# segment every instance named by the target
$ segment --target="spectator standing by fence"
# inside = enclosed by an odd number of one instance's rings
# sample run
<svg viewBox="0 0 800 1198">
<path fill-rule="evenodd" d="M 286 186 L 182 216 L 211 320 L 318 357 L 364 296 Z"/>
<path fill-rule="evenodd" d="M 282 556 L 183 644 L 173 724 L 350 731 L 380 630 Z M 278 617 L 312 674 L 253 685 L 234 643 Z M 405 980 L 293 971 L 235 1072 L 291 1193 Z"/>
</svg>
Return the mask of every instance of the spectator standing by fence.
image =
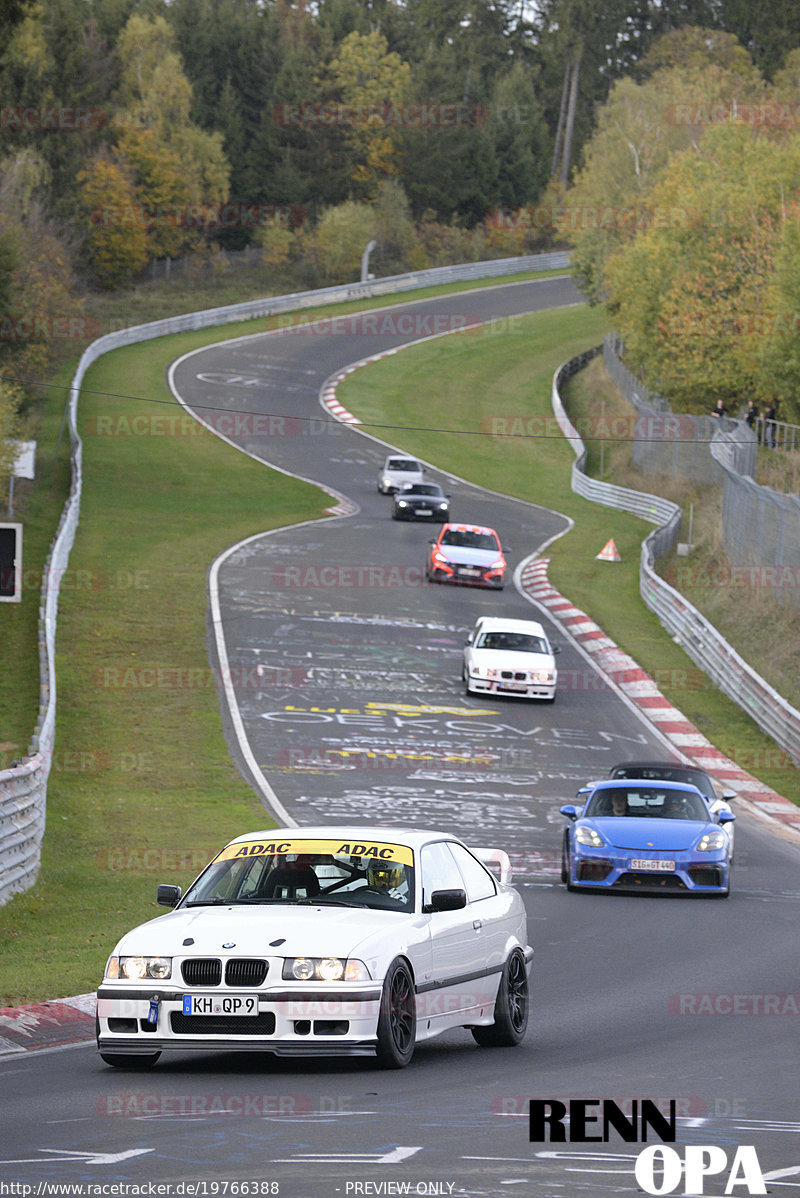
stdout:
<svg viewBox="0 0 800 1198">
<path fill-rule="evenodd" d="M 758 408 L 752 398 L 747 401 L 747 407 L 744 418 L 746 423 L 751 430 L 755 431 L 755 425 L 759 415 Z"/>
<path fill-rule="evenodd" d="M 727 409 L 722 398 L 718 398 L 714 407 L 711 412 L 712 416 L 719 419 L 724 419 L 727 415 Z"/>
<path fill-rule="evenodd" d="M 764 444 L 769 448 L 774 449 L 776 442 L 776 424 L 777 410 L 775 401 L 770 400 L 766 408 L 764 414 L 765 427 L 764 432 Z"/>
</svg>

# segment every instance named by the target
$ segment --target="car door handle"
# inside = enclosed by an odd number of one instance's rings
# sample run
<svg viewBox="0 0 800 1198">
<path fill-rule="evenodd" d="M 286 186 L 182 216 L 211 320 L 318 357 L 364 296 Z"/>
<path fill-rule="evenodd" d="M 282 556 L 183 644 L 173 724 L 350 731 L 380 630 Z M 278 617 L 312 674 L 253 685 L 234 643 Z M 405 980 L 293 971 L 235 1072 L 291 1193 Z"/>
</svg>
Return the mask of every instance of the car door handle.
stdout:
<svg viewBox="0 0 800 1198">
<path fill-rule="evenodd" d="M 483 925 L 481 920 L 477 919 L 473 921 L 473 929 L 477 931 L 481 929 Z"/>
</svg>

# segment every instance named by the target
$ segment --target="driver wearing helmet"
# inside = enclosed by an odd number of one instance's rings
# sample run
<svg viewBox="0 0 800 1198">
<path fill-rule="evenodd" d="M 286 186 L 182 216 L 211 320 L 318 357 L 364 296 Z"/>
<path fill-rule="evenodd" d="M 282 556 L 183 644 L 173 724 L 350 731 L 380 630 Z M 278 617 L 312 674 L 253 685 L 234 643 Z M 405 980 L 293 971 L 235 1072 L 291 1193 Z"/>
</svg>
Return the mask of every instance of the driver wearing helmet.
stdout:
<svg viewBox="0 0 800 1198">
<path fill-rule="evenodd" d="M 407 896 L 408 888 L 405 867 L 392 862 L 374 862 L 369 865 L 367 872 L 367 880 L 370 888 L 385 894 L 393 898 L 404 901 Z"/>
<path fill-rule="evenodd" d="M 667 818 L 681 819 L 686 817 L 686 803 L 683 794 L 676 792 L 667 792 L 665 795 L 663 809 L 663 815 Z"/>
</svg>

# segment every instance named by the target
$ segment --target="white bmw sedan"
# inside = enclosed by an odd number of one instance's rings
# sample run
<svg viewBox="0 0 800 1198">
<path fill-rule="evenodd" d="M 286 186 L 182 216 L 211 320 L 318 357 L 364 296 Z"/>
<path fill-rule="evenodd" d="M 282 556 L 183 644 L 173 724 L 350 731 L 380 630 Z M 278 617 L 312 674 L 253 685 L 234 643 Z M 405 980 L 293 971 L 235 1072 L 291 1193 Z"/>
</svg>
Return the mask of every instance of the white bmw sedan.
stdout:
<svg viewBox="0 0 800 1198">
<path fill-rule="evenodd" d="M 226 845 L 182 896 L 179 886 L 159 885 L 158 901 L 173 910 L 127 933 L 111 952 L 97 996 L 97 1045 L 103 1062 L 116 1067 L 145 1067 L 154 1064 L 163 1050 L 242 1051 L 304 1056 L 375 1055 L 384 1068 L 401 1068 L 410 1061 L 416 1044 L 454 1027 L 467 1027 L 480 1046 L 510 1046 L 522 1042 L 528 1022 L 528 979 L 534 952 L 527 943 L 525 910 L 519 893 L 511 886 L 508 856 L 500 850 L 472 849 L 448 834 L 389 828 L 326 827 L 267 830 L 244 835 Z"/>
<path fill-rule="evenodd" d="M 550 645 L 542 625 L 538 622 L 498 617 L 480 617 L 467 641 L 463 655 L 462 676 L 467 694 L 505 694 L 553 702 L 556 696 L 557 672 L 554 656 L 559 650 Z"/>
</svg>

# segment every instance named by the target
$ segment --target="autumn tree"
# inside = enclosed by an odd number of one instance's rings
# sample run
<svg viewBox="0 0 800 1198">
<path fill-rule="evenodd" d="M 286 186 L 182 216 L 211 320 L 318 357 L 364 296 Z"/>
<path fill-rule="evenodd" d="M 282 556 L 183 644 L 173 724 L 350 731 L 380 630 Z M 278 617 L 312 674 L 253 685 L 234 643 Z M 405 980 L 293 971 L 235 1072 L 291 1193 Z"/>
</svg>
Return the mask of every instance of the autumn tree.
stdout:
<svg viewBox="0 0 800 1198">
<path fill-rule="evenodd" d="M 371 206 L 362 202 L 347 201 L 343 204 L 324 210 L 314 234 L 313 245 L 320 266 L 326 278 L 335 282 L 348 282 L 359 277 L 361 257 L 369 241 L 374 238 L 376 225 L 374 212 Z"/>
<path fill-rule="evenodd" d="M 118 127 L 152 131 L 150 146 L 160 147 L 171 155 L 192 203 L 220 204 L 228 199 L 229 165 L 224 153 L 220 133 L 203 131 L 191 121 L 192 89 L 175 48 L 175 32 L 162 16 L 150 19 L 135 13 L 127 23 L 119 39 L 118 53 L 122 66 L 120 95 L 121 109 L 116 116 Z M 167 157 L 162 156 L 162 174 Z M 119 148 L 124 157 L 124 143 Z"/>
<path fill-rule="evenodd" d="M 24 149 L 0 161 L 0 368 L 18 379 L 25 390 L 30 391 L 71 335 L 70 320 L 80 316 L 81 305 L 76 296 L 71 255 L 58 226 L 49 218 L 46 206 L 46 193 L 50 172 L 42 157 L 32 150 Z"/>
<path fill-rule="evenodd" d="M 759 363 L 775 328 L 771 295 L 776 260 L 782 240 L 788 252 L 793 240 L 787 227 L 787 210 L 794 212 L 800 192 L 800 139 L 776 140 L 742 121 L 710 129 L 700 145 L 674 157 L 643 203 L 651 222 L 615 253 L 608 263 L 609 306 L 634 368 L 644 373 L 648 383 L 689 411 L 707 411 L 718 396 L 730 402 L 763 390 L 764 376 Z M 657 214 L 672 214 L 671 219 L 655 219 Z M 786 300 L 792 298 L 791 286 L 786 286 Z"/>
<path fill-rule="evenodd" d="M 733 66 L 721 67 L 708 50 L 703 58 L 703 39 L 683 30 L 663 38 L 666 49 L 653 48 L 653 60 L 660 63 L 682 48 L 686 51 L 679 65 L 663 65 L 640 84 L 627 77 L 616 83 L 597 117 L 597 130 L 586 147 L 584 163 L 564 198 L 564 213 L 560 230 L 574 248 L 573 265 L 584 290 L 593 302 L 604 299 L 607 288 L 605 273 L 608 256 L 636 233 L 646 216 L 640 206 L 667 167 L 673 155 L 690 147 L 698 147 L 713 124 L 740 106 L 758 104 L 765 95 L 763 79 L 740 48 L 727 45 L 730 40 L 716 34 L 714 43 L 728 46 Z"/>
<path fill-rule="evenodd" d="M 111 288 L 122 285 L 145 267 L 149 257 L 147 229 L 132 179 L 120 165 L 98 156 L 78 177 L 79 192 L 79 215 L 85 229 L 85 251 L 89 272 L 101 286 Z"/>
<path fill-rule="evenodd" d="M 398 146 L 406 120 L 405 102 L 410 99 L 410 68 L 397 54 L 389 51 L 385 37 L 379 31 L 363 35 L 354 31 L 344 39 L 330 65 L 330 74 L 337 98 L 341 101 L 341 122 L 356 155 L 352 176 L 358 194 L 370 199 L 374 197 L 379 181 L 399 174 Z"/>
</svg>

